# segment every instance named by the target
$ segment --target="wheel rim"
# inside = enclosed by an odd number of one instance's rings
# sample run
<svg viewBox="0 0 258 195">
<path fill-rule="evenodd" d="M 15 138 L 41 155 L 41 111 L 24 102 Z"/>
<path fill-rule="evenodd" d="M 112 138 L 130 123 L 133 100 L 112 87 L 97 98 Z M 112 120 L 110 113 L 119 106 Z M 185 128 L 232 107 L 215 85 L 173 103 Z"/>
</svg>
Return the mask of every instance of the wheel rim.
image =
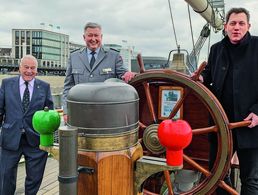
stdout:
<svg viewBox="0 0 258 195">
<path fill-rule="evenodd" d="M 157 114 L 154 107 L 151 92 L 150 86 L 156 83 L 161 84 L 165 84 L 173 83 L 173 85 L 177 85 L 183 87 L 187 91 L 191 91 L 207 108 L 209 112 L 213 119 L 215 125 L 210 127 L 197 129 L 193 129 L 193 135 L 204 134 L 208 132 L 216 132 L 218 140 L 218 150 L 216 160 L 215 160 L 213 169 L 210 171 L 198 165 L 195 161 L 188 157 L 189 156 L 184 155 L 184 161 L 191 165 L 199 171 L 202 172 L 205 177 L 200 184 L 195 187 L 191 190 L 182 194 L 206 194 L 212 191 L 219 185 L 223 185 L 222 181 L 226 174 L 230 166 L 230 159 L 232 155 L 232 138 L 228 126 L 229 123 L 226 115 L 222 107 L 215 96 L 203 85 L 201 83 L 193 81 L 190 77 L 181 73 L 169 70 L 150 70 L 152 71 L 147 71 L 135 77 L 130 83 L 131 85 L 135 87 L 137 91 L 144 87 L 145 92 L 145 96 L 150 112 L 152 118 L 153 124 L 158 123 Z M 140 118 L 140 125 L 146 128 L 149 124 L 147 125 L 143 123 Z"/>
</svg>

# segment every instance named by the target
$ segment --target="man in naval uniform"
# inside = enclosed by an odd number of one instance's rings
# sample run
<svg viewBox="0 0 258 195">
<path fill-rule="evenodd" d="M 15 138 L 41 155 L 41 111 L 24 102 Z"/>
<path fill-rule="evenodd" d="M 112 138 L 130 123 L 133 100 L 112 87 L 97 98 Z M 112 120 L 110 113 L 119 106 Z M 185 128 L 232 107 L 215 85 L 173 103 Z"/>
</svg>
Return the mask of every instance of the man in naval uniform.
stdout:
<svg viewBox="0 0 258 195">
<path fill-rule="evenodd" d="M 111 49 L 107 50 L 102 47 L 102 30 L 100 25 L 96 23 L 87 23 L 84 29 L 84 33 L 83 37 L 86 44 L 86 47 L 76 50 L 71 53 L 68 64 L 66 72 L 66 77 L 64 82 L 63 101 L 64 121 L 67 122 L 67 106 L 66 101 L 68 93 L 71 88 L 77 84 L 81 83 L 94 82 L 102 82 L 110 78 L 117 78 L 122 79 L 126 82 L 129 82 L 136 74 L 128 71 L 126 67 L 124 67 L 122 58 L 118 51 Z"/>
</svg>

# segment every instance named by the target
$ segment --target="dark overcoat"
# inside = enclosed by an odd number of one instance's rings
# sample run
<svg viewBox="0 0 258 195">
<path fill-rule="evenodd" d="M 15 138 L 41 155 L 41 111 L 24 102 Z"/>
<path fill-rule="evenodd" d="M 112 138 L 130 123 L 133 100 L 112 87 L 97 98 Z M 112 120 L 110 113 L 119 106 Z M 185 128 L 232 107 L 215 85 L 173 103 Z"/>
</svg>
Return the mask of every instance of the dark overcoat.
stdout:
<svg viewBox="0 0 258 195">
<path fill-rule="evenodd" d="M 258 115 L 258 37 L 254 36 L 251 36 L 248 31 L 244 38 L 238 46 L 237 51 L 234 56 L 234 68 L 232 69 L 229 68 L 230 59 L 226 47 L 226 45 L 229 40 L 227 36 L 221 41 L 215 44 L 211 48 L 208 63 L 205 69 L 202 73 L 204 79 L 204 83 L 215 95 L 221 101 L 225 79 L 230 69 L 232 71 L 233 79 L 232 88 L 233 98 L 232 103 L 234 112 L 233 114 L 236 121 L 241 121 L 248 116 L 248 114 L 252 112 Z M 237 140 L 238 146 L 240 148 L 258 148 L 258 126 L 257 126 L 253 128 L 246 127 L 242 128 L 234 129 Z"/>
</svg>

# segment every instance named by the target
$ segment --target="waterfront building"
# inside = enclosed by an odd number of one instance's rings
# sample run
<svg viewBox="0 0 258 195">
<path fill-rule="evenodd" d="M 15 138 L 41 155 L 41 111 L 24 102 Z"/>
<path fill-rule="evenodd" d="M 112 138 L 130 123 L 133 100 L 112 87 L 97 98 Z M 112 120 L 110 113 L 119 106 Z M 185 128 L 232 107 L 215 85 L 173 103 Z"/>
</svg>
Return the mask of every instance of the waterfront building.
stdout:
<svg viewBox="0 0 258 195">
<path fill-rule="evenodd" d="M 37 58 L 39 63 L 39 67 L 48 68 L 66 68 L 70 50 L 69 49 L 69 35 L 57 32 L 41 29 L 12 29 L 12 58 L 21 59 L 24 55 L 29 54 L 33 55 Z"/>
<path fill-rule="evenodd" d="M 9 57 L 11 54 L 11 48 L 0 48 L 0 57 Z"/>
<path fill-rule="evenodd" d="M 0 48 L 0 72 L 12 72 L 18 71 L 18 65 L 22 57 L 27 54 L 30 54 L 34 56 L 38 59 L 39 67 L 39 75 L 64 75 L 67 65 L 69 56 L 71 51 L 85 47 L 85 43 L 81 44 L 69 41 L 69 35 L 58 32 L 51 31 L 50 29 L 31 29 L 12 29 L 12 48 Z M 124 39 L 121 44 L 104 44 L 103 46 L 106 50 L 111 48 L 117 50 L 121 55 L 123 59 L 125 65 L 129 71 L 139 72 L 139 66 L 137 62 L 136 57 L 138 52 L 134 50 L 134 46 L 129 45 Z M 160 57 L 151 57 L 143 56 L 144 63 L 145 65 L 145 69 L 166 68 L 167 64 L 167 59 Z"/>
<path fill-rule="evenodd" d="M 103 47 L 107 49 L 110 49 L 111 48 L 116 50 L 119 51 L 121 56 L 122 56 L 124 64 L 128 69 L 130 72 L 131 70 L 131 66 L 132 66 L 131 62 L 133 58 L 134 60 L 136 55 L 134 55 L 135 51 L 134 52 L 134 47 L 128 45 L 122 44 L 124 45 L 114 44 L 104 44 Z M 124 44 L 124 41 L 123 42 Z"/>
<path fill-rule="evenodd" d="M 13 49 L 9 48 L 0 48 L 0 65 L 4 65 L 3 64 L 5 65 L 17 63 L 15 60 L 16 59 L 11 58 L 11 50 Z"/>
<path fill-rule="evenodd" d="M 80 44 L 72 42 L 70 42 L 69 45 L 69 53 L 70 53 L 75 50 L 85 47 L 85 44 Z"/>
<path fill-rule="evenodd" d="M 13 67 L 14 64 L 18 64 L 18 60 L 15 59 L 11 57 L 12 49 L 10 48 L 0 48 L 0 73 L 3 73 L 4 74 L 8 72 L 8 69 L 10 73 L 12 71 L 16 69 L 14 68 Z"/>
<path fill-rule="evenodd" d="M 163 57 L 147 56 L 142 56 L 142 57 L 144 63 L 144 67 L 146 70 L 151 69 L 164 69 L 169 67 L 169 66 L 167 62 L 167 58 Z M 133 58 L 131 62 L 132 63 L 131 67 L 131 71 L 135 72 L 139 72 L 140 70 L 137 60 L 137 59 Z"/>
<path fill-rule="evenodd" d="M 116 44 L 104 44 L 103 47 L 107 49 L 109 49 L 111 48 L 116 50 L 119 51 L 121 56 L 122 56 L 125 66 L 127 67 L 129 71 L 138 72 L 139 72 L 139 66 L 136 57 L 138 53 L 139 52 L 135 51 L 134 46 L 128 45 L 127 42 L 128 41 L 122 40 L 122 45 Z M 161 69 L 168 68 L 167 60 L 168 59 L 164 57 L 148 56 L 142 56 L 144 63 L 145 68 L 146 70 L 151 69 Z"/>
</svg>

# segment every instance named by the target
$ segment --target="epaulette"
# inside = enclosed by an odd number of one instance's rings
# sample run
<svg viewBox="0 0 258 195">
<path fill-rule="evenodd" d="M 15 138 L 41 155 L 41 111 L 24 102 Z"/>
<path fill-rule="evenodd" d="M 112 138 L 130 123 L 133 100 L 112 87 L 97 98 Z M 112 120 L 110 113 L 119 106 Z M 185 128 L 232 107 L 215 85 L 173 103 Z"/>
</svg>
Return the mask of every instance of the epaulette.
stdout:
<svg viewBox="0 0 258 195">
<path fill-rule="evenodd" d="M 82 48 L 77 48 L 79 49 L 75 49 L 70 52 L 71 53 L 73 53 L 81 49 Z"/>
<path fill-rule="evenodd" d="M 119 52 L 119 50 L 112 48 L 109 49 L 117 52 Z"/>
</svg>

